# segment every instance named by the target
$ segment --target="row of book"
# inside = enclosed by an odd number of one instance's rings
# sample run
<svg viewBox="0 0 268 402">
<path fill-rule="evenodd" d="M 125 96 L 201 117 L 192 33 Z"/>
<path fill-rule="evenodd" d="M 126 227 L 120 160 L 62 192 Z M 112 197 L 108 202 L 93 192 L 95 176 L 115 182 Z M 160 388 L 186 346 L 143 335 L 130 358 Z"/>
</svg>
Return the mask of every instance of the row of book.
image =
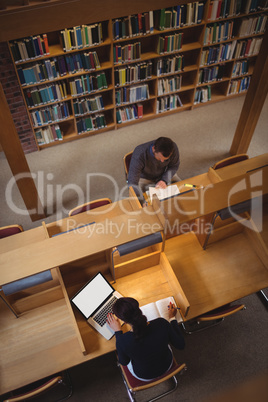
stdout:
<svg viewBox="0 0 268 402">
<path fill-rule="evenodd" d="M 234 54 L 233 58 L 237 58 L 246 57 L 258 54 L 259 52 L 262 41 L 262 38 L 253 38 L 246 40 L 237 42 Z"/>
<path fill-rule="evenodd" d="M 64 102 L 56 105 L 36 110 L 30 113 L 33 123 L 34 127 L 36 127 L 48 124 L 53 123 L 64 120 L 70 116 L 69 107 L 68 108 L 68 103 Z"/>
<path fill-rule="evenodd" d="M 138 60 L 141 58 L 141 42 L 134 42 L 136 43 L 132 43 L 124 45 L 123 46 L 119 45 L 114 46 L 113 51 L 113 58 L 114 64 L 126 63 L 127 62 Z"/>
<path fill-rule="evenodd" d="M 183 33 L 176 33 L 172 35 L 167 35 L 163 37 L 161 35 L 158 39 L 157 50 L 156 50 L 158 54 L 160 54 L 172 52 L 181 50 L 183 37 Z"/>
<path fill-rule="evenodd" d="M 20 67 L 17 70 L 22 86 L 26 85 L 30 85 L 43 82 L 44 81 L 53 80 L 66 75 L 67 73 L 72 74 L 83 71 L 90 71 L 95 70 L 100 68 L 100 65 L 97 53 L 95 52 L 89 52 L 87 53 L 80 53 L 69 55 L 65 57 L 61 56 L 57 58 L 49 59 L 40 62 L 33 65 L 29 67 L 24 68 Z"/>
<path fill-rule="evenodd" d="M 91 131 L 96 130 L 102 129 L 102 128 L 106 127 L 106 120 L 104 114 L 97 114 L 95 115 L 86 117 L 81 119 L 77 121 L 77 126 L 78 134 L 80 134 Z"/>
<path fill-rule="evenodd" d="M 170 92 L 174 92 L 180 90 L 182 82 L 182 76 L 179 75 L 174 77 L 161 79 L 158 82 L 158 94 L 159 96 Z"/>
<path fill-rule="evenodd" d="M 208 86 L 200 88 L 197 88 L 195 93 L 194 100 L 194 104 L 204 103 L 210 101 L 211 99 L 211 87 L 209 84 Z"/>
<path fill-rule="evenodd" d="M 205 68 L 201 69 L 199 73 L 199 79 L 198 84 L 201 84 L 218 80 L 220 80 L 223 78 L 225 71 L 225 64 L 221 64 L 213 67 Z"/>
<path fill-rule="evenodd" d="M 156 66 L 157 72 L 157 76 L 160 76 L 164 74 L 168 74 L 183 71 L 184 69 L 184 55 L 178 55 L 171 57 L 167 57 L 157 60 L 157 68 Z"/>
<path fill-rule="evenodd" d="M 103 42 L 102 27 L 102 23 L 95 23 L 97 24 L 77 26 L 69 29 L 65 28 L 64 30 L 60 31 L 61 37 L 62 47 L 65 52 L 73 50 L 81 49 L 86 47 L 98 45 Z"/>
<path fill-rule="evenodd" d="M 115 92 L 115 97 L 117 107 L 118 106 L 124 103 L 131 103 L 141 101 L 148 99 L 149 99 L 149 88 L 147 83 L 143 85 L 131 87 L 125 87 L 121 88 Z"/>
<path fill-rule="evenodd" d="M 238 36 L 240 37 L 245 36 L 249 36 L 255 34 L 263 33 L 265 30 L 266 25 L 267 21 L 267 16 L 265 15 L 260 15 L 260 16 L 243 19 L 239 28 L 238 32 Z"/>
<path fill-rule="evenodd" d="M 194 2 L 169 8 L 164 8 L 160 10 L 159 26 L 159 30 L 172 29 L 181 27 L 186 25 L 197 24 L 201 23 L 203 15 L 204 3 L 199 1 Z"/>
<path fill-rule="evenodd" d="M 41 35 L 31 36 L 29 38 L 25 38 L 19 41 L 15 41 L 10 43 L 10 47 L 15 63 L 26 61 L 40 57 L 50 54 L 47 36 L 46 34 Z"/>
<path fill-rule="evenodd" d="M 182 102 L 178 94 L 174 95 L 173 95 L 162 97 L 158 99 L 157 98 L 156 111 L 157 114 L 169 111 L 169 110 L 173 110 L 183 106 Z"/>
<path fill-rule="evenodd" d="M 268 6 L 267 0 L 212 0 L 209 5 L 208 16 L 208 20 L 215 20 L 221 18 L 225 18 L 230 17 L 244 13 L 246 14 L 266 9 Z"/>
<path fill-rule="evenodd" d="M 126 122 L 141 118 L 143 117 L 143 105 L 141 104 L 136 104 L 126 107 L 117 109 L 116 114 L 117 125 L 118 124 L 124 123 Z"/>
<path fill-rule="evenodd" d="M 238 61 L 234 64 L 232 74 L 233 77 L 238 76 L 245 74 L 247 74 L 249 71 L 249 60 L 241 60 L 243 61 Z"/>
<path fill-rule="evenodd" d="M 113 20 L 113 36 L 114 40 L 124 39 L 136 36 L 141 35 L 149 34 L 154 32 L 154 22 L 153 11 L 148 11 L 150 12 L 146 12 L 128 16 L 121 18 Z"/>
<path fill-rule="evenodd" d="M 34 87 L 25 91 L 25 97 L 28 108 L 29 107 L 41 106 L 45 104 L 62 101 L 64 99 L 68 96 L 67 93 L 66 82 L 62 82 L 58 84 L 53 84 L 38 88 Z"/>
<path fill-rule="evenodd" d="M 70 88 L 70 92 L 72 96 L 85 95 L 89 93 L 109 88 L 108 87 L 105 72 L 103 71 L 98 74 L 92 75 L 86 74 L 88 75 L 82 75 L 74 80 L 70 80 L 69 82 Z"/>
<path fill-rule="evenodd" d="M 138 63 L 133 65 L 129 65 L 119 69 L 115 69 L 114 72 L 115 82 L 115 86 L 121 86 L 137 82 L 148 79 L 152 77 L 152 61 L 147 61 L 149 62 Z"/>
<path fill-rule="evenodd" d="M 74 112 L 76 117 L 91 113 L 98 112 L 96 111 L 100 111 L 105 108 L 104 107 L 103 99 L 101 95 L 98 95 L 93 98 L 89 98 L 77 99 L 73 102 Z"/>
<path fill-rule="evenodd" d="M 246 13 L 254 12 L 259 10 L 263 10 L 268 8 L 268 1 L 266 0 L 244 0 L 244 5 L 243 12 Z"/>
<path fill-rule="evenodd" d="M 38 145 L 41 145 L 48 144 L 52 142 L 62 140 L 63 138 L 62 132 L 58 124 L 54 124 L 56 125 L 51 125 L 45 128 L 39 129 L 35 131 L 35 135 L 37 140 Z"/>
<path fill-rule="evenodd" d="M 208 45 L 228 40 L 232 38 L 233 34 L 233 30 L 234 22 L 232 21 L 227 21 L 225 22 L 219 23 L 215 23 L 206 27 L 204 37 L 204 45 Z"/>
<path fill-rule="evenodd" d="M 251 78 L 252 77 L 248 76 L 237 80 L 233 80 L 229 83 L 228 94 L 229 95 L 237 94 L 243 92 L 247 90 L 249 86 Z"/>
</svg>

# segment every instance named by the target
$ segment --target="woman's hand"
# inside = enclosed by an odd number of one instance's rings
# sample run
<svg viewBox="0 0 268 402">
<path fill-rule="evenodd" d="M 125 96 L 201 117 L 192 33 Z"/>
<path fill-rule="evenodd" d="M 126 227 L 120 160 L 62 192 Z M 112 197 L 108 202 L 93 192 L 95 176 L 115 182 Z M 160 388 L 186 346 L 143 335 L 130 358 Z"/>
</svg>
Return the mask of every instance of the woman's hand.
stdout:
<svg viewBox="0 0 268 402">
<path fill-rule="evenodd" d="M 177 308 L 170 302 L 169 306 L 168 307 L 168 311 L 169 319 L 170 319 L 176 316 L 177 310 Z"/>
<path fill-rule="evenodd" d="M 116 332 L 116 331 L 120 331 L 121 329 L 121 325 L 119 319 L 116 317 L 111 313 L 109 313 L 107 317 L 107 323 L 110 327 L 110 328 Z"/>
</svg>

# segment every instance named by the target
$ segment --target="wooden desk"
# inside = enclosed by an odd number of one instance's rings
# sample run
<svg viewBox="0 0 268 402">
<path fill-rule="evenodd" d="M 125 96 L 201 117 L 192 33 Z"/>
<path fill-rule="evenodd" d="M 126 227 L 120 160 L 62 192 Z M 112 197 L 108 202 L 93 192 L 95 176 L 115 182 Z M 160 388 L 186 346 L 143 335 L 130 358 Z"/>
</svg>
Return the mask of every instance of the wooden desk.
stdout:
<svg viewBox="0 0 268 402">
<path fill-rule="evenodd" d="M 94 331 L 70 304 L 69 299 L 96 271 L 101 271 L 111 280 L 108 255 L 112 248 L 120 244 L 163 230 L 166 220 L 179 219 L 182 224 L 216 211 L 229 205 L 229 192 L 240 183 L 247 183 L 239 192 L 235 192 L 231 199 L 232 204 L 251 198 L 252 190 L 268 192 L 268 179 L 267 168 L 263 168 L 263 183 L 255 183 L 250 174 L 237 175 L 238 169 L 229 173 L 232 177 L 222 178 L 211 171 L 182 182 L 205 186 L 191 193 L 198 195 L 199 199 L 189 199 L 188 194 L 182 194 L 175 199 L 181 211 L 167 210 L 155 212 L 155 205 L 142 209 L 135 208 L 135 200 L 128 199 L 114 204 L 112 210 L 108 210 L 108 206 L 99 208 L 100 215 L 91 212 L 68 218 L 1 240 L 0 262 L 1 266 L 0 283 L 4 284 L 51 268 L 56 275 L 56 290 L 52 297 L 48 297 L 48 290 L 44 289 L 34 296 L 43 298 L 47 303 L 26 312 L 17 320 L 4 304 L 0 302 L 0 393 L 6 392 L 48 375 L 94 358 L 115 349 L 114 339 L 107 341 Z M 185 319 L 191 318 L 268 286 L 268 252 L 264 242 L 267 226 L 266 222 L 263 235 L 245 229 L 241 223 L 235 223 L 235 231 L 232 225 L 219 234 L 205 252 L 194 233 L 190 232 L 167 240 L 164 254 L 159 252 L 159 263 L 118 279 L 114 285 L 123 295 L 137 298 L 142 305 L 173 294 L 179 305 L 190 303 L 189 313 Z M 50 238 L 54 234 L 68 230 L 72 226 L 87 224 L 94 221 L 94 225 L 89 226 L 88 230 L 95 229 L 93 234 L 76 231 Z M 113 224 L 124 229 L 116 237 L 112 231 Z M 108 223 L 112 227 L 106 226 L 107 232 L 101 231 L 102 226 Z M 248 170 L 249 163 L 242 168 Z M 169 206 L 165 201 L 161 207 Z M 34 295 L 28 298 L 33 301 Z M 258 163 L 262 158 L 254 162 Z"/>
</svg>

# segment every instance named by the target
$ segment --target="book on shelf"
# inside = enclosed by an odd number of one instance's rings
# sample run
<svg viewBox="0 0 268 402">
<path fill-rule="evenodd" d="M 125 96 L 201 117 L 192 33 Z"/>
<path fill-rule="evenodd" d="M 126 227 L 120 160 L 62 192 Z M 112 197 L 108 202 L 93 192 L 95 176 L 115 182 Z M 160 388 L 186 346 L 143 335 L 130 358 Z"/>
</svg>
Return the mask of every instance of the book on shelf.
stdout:
<svg viewBox="0 0 268 402">
<path fill-rule="evenodd" d="M 61 130 L 58 124 L 54 124 L 56 125 L 52 125 L 45 128 L 39 129 L 36 132 L 35 130 L 35 135 L 39 146 L 40 145 L 48 144 L 55 141 L 62 140 L 63 138 Z"/>
<path fill-rule="evenodd" d="M 184 69 L 184 56 L 182 55 L 175 55 L 177 56 L 170 57 L 166 57 L 162 58 L 157 61 L 156 74 L 157 76 L 161 76 L 161 75 L 173 73 L 181 71 L 185 70 Z"/>
<path fill-rule="evenodd" d="M 78 50 L 84 48 L 101 44 L 103 42 L 102 31 L 102 23 L 95 23 L 97 24 L 77 26 L 69 29 L 65 28 L 64 30 L 60 31 L 61 37 L 61 43 L 64 53 L 72 50 Z"/>
<path fill-rule="evenodd" d="M 158 54 L 162 54 L 181 50 L 182 47 L 183 33 L 175 33 L 175 34 L 163 36 L 160 36 L 158 39 L 157 47 L 156 51 Z"/>
<path fill-rule="evenodd" d="M 171 92 L 177 91 L 180 90 L 182 82 L 182 76 L 180 75 L 176 75 L 178 76 L 160 79 L 158 81 L 158 96 L 161 95 Z"/>
<path fill-rule="evenodd" d="M 141 42 L 134 42 L 136 43 L 131 43 L 121 46 L 123 45 L 115 45 L 113 51 L 113 58 L 114 64 L 119 64 L 137 60 L 141 58 Z"/>
<path fill-rule="evenodd" d="M 134 37 L 136 36 L 149 34 L 154 32 L 154 18 L 153 11 L 148 11 L 150 12 L 141 13 L 121 18 L 114 19 L 112 23 L 113 27 L 113 39 L 116 40 Z"/>
<path fill-rule="evenodd" d="M 184 5 L 184 4 L 168 8 L 164 8 L 160 10 L 159 20 L 158 25 L 159 30 L 171 29 L 175 29 L 184 26 L 196 24 L 200 24 L 202 20 L 203 16 L 204 6 L 204 1 L 199 2 L 197 1 L 190 3 Z"/>
<path fill-rule="evenodd" d="M 176 109 L 183 106 L 183 104 L 178 94 L 174 94 L 169 96 L 164 96 L 160 98 L 157 98 L 156 113 L 161 113 Z"/>
<path fill-rule="evenodd" d="M 27 38 L 21 40 L 15 41 L 10 43 L 10 47 L 15 63 L 26 61 L 45 56 L 50 54 L 47 36 L 46 34 L 42 34 L 44 35 L 31 36 Z"/>
<path fill-rule="evenodd" d="M 174 304 L 176 308 L 177 306 L 175 300 L 173 296 L 171 296 L 166 298 L 158 300 L 158 301 L 146 304 L 146 305 L 140 307 L 141 311 L 142 311 L 143 315 L 145 315 L 147 319 L 148 322 L 161 317 L 169 321 L 168 307 L 170 303 Z M 179 310 L 177 310 L 176 317 L 177 322 L 179 323 L 183 321 L 183 319 L 181 315 Z"/>
</svg>

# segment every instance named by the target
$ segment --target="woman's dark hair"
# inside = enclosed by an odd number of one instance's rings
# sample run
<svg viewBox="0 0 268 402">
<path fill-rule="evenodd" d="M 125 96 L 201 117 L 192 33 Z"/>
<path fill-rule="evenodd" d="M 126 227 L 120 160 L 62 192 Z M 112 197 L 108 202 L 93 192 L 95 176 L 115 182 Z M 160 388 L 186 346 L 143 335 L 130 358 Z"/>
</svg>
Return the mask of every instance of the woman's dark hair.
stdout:
<svg viewBox="0 0 268 402">
<path fill-rule="evenodd" d="M 113 313 L 120 319 L 127 323 L 132 325 L 134 335 L 136 339 L 142 338 L 145 334 L 147 326 L 147 318 L 143 314 L 139 307 L 139 303 L 136 299 L 128 297 L 122 297 L 117 300 L 113 306 Z"/>
<path fill-rule="evenodd" d="M 174 149 L 173 141 L 169 138 L 165 137 L 160 137 L 154 142 L 155 152 L 160 152 L 166 158 L 168 158 L 172 153 Z"/>
</svg>

